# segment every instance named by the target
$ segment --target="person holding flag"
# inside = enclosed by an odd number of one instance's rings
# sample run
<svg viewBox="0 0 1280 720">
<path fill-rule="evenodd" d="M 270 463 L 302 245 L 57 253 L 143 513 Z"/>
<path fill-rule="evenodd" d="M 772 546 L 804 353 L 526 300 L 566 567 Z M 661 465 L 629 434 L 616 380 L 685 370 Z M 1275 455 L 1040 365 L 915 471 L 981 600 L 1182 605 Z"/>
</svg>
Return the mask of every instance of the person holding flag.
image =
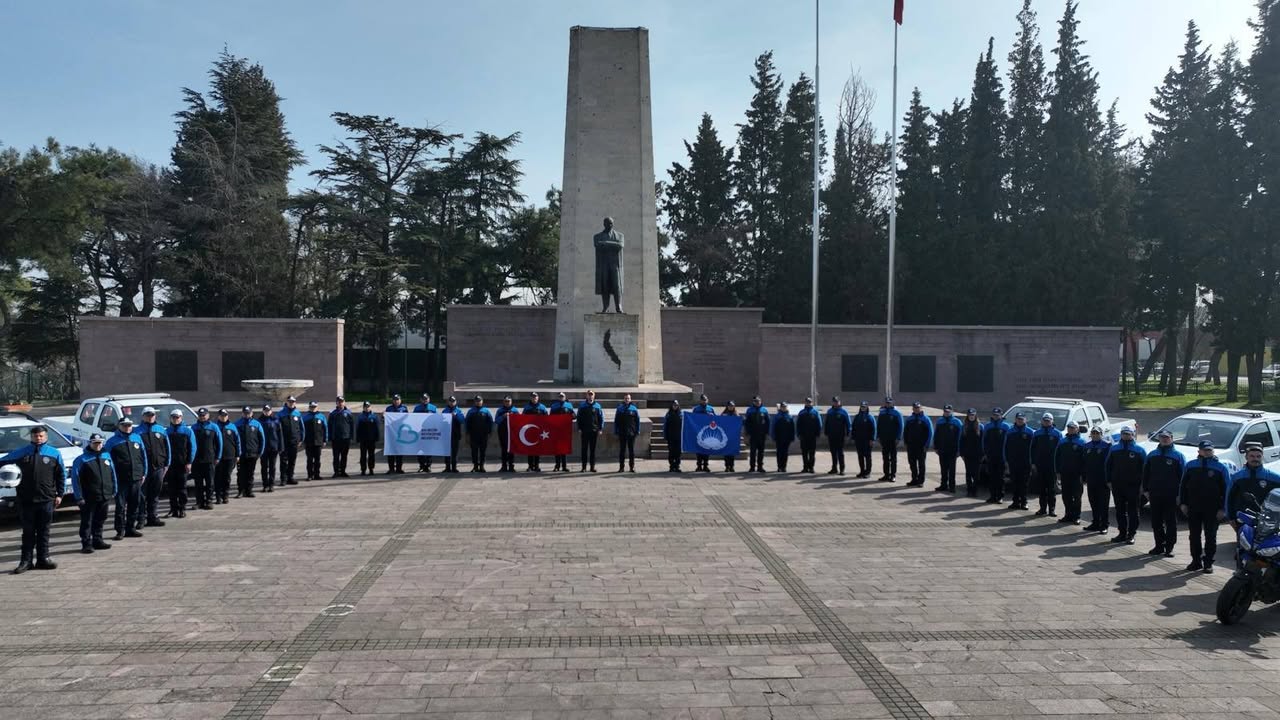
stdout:
<svg viewBox="0 0 1280 720">
<path fill-rule="evenodd" d="M 509 425 L 508 440 L 508 448 L 511 453 L 536 458 L 543 455 L 568 455 L 572 449 L 573 418 L 572 414 L 560 413 L 551 416 L 545 406 L 533 405 L 536 400 L 536 394 L 530 404 L 534 409 L 518 414 L 509 413 L 505 416 Z M 533 465 L 531 469 L 535 472 L 541 472 L 537 465 Z"/>
<path fill-rule="evenodd" d="M 446 401 L 446 405 L 440 412 L 450 417 L 450 441 L 449 454 L 446 459 L 445 473 L 458 473 L 457 458 L 465 425 L 465 417 L 463 411 L 457 405 L 456 396 L 451 396 Z"/>
<path fill-rule="evenodd" d="M 755 472 L 762 473 L 766 472 L 764 465 L 764 455 L 766 440 L 771 431 L 771 424 L 768 410 L 763 407 L 761 397 L 754 396 L 751 404 L 746 411 L 744 422 L 749 445 L 749 465 L 748 472 Z"/>
<path fill-rule="evenodd" d="M 629 461 L 630 472 L 635 473 L 635 454 L 634 450 L 635 440 L 639 433 L 640 419 L 637 406 L 633 403 L 631 394 L 627 393 L 620 404 L 616 407 L 614 418 L 614 433 L 619 441 L 619 472 L 624 472 L 624 462 Z"/>
<path fill-rule="evenodd" d="M 664 416 L 662 429 L 663 435 L 668 447 L 669 472 L 680 473 L 683 417 L 678 400 L 672 400 L 670 408 Z"/>
<path fill-rule="evenodd" d="M 423 392 L 420 401 L 411 412 L 421 414 L 432 414 L 437 412 L 438 408 L 431 401 L 429 393 Z M 432 456 L 428 455 L 423 455 L 418 457 L 418 471 L 423 473 L 431 471 Z"/>
<path fill-rule="evenodd" d="M 516 472 L 514 465 L 514 454 L 510 451 L 509 442 L 509 416 L 519 414 L 519 410 L 513 407 L 513 398 L 509 395 L 504 397 L 502 406 L 496 411 L 494 421 L 497 430 L 501 456 L 501 463 L 500 472 Z"/>
<path fill-rule="evenodd" d="M 696 414 L 716 415 L 714 408 L 708 404 L 708 398 L 706 394 L 701 394 L 699 403 L 691 411 Z M 709 455 L 700 453 L 695 455 L 696 465 L 695 472 L 710 472 L 709 465 Z"/>
<path fill-rule="evenodd" d="M 736 435 L 736 442 L 731 441 L 726 447 L 726 454 L 723 456 L 725 465 L 725 472 L 734 472 L 736 456 L 740 451 L 741 437 L 741 428 L 739 428 Z M 735 403 L 731 400 L 726 403 L 726 405 L 720 417 L 738 418 L 738 414 Z"/>
<path fill-rule="evenodd" d="M 575 414 L 573 406 L 568 400 L 565 392 L 559 392 L 556 400 L 552 401 L 549 407 L 549 414 L 555 415 L 560 414 Z M 555 456 L 555 464 L 554 471 L 568 472 L 567 459 L 567 454 Z"/>
<path fill-rule="evenodd" d="M 549 415 L 548 407 L 540 402 L 538 393 L 532 392 L 527 404 L 523 410 L 521 415 Z M 532 472 L 542 472 L 540 465 L 540 457 L 537 455 L 529 455 L 527 461 L 527 471 Z"/>
<path fill-rule="evenodd" d="M 581 463 L 580 472 L 586 472 L 589 465 L 591 472 L 596 472 L 596 451 L 598 439 L 603 430 L 603 411 L 601 405 L 595 401 L 596 393 L 592 390 L 587 390 L 586 398 L 576 409 L 575 416 L 581 443 Z"/>
</svg>

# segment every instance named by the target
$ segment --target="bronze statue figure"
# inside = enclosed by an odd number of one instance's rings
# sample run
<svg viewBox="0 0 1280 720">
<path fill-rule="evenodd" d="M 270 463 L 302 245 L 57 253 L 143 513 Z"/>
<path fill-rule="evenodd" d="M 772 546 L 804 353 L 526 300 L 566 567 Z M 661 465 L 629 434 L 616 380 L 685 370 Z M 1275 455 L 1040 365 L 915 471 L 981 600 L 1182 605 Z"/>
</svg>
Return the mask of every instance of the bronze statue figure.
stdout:
<svg viewBox="0 0 1280 720">
<path fill-rule="evenodd" d="M 607 312 L 610 295 L 614 298 L 614 306 L 617 313 L 622 313 L 621 300 L 623 285 L 623 261 L 622 252 L 624 245 L 624 235 L 613 229 L 613 218 L 606 217 L 603 221 L 604 230 L 592 237 L 595 250 L 595 292 L 602 297 L 602 313 Z"/>
</svg>

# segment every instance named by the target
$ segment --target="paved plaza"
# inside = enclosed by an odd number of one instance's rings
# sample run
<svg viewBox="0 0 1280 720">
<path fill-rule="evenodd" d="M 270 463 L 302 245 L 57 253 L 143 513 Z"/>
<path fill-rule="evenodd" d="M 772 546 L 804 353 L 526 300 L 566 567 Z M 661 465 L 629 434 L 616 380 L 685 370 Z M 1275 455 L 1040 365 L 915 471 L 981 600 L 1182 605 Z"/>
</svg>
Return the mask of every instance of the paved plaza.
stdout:
<svg viewBox="0 0 1280 720">
<path fill-rule="evenodd" d="M 828 475 L 665 474 L 665 461 L 644 461 L 638 474 L 407 475 L 310 482 L 199 512 L 90 556 L 80 555 L 75 511 L 61 511 L 53 530 L 57 571 L 0 576 L 0 713 L 6 720 L 74 718 L 650 718 L 705 719 L 1022 717 L 1124 714 L 1165 718 L 1280 717 L 1280 613 L 1257 606 L 1238 628 L 1224 629 L 1213 618 L 1214 600 L 1230 566 L 1229 528 L 1222 531 L 1218 574 L 1186 574 L 1185 533 L 1173 561 L 1148 558 L 1146 519 L 1136 547 L 1120 546 L 1049 520 L 932 492 L 933 478 L 921 489 Z M 0 531 L 0 557 L 16 561 L 19 533 L 10 521 Z"/>
</svg>

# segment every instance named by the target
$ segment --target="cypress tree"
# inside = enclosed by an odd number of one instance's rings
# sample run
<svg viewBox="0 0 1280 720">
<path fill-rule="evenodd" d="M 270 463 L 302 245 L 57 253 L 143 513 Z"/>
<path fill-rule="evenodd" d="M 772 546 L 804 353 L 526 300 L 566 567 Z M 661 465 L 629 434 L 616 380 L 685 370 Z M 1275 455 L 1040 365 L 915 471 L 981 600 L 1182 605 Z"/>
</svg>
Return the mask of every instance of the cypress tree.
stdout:
<svg viewBox="0 0 1280 720">
<path fill-rule="evenodd" d="M 767 285 L 771 277 L 777 250 L 777 197 L 781 155 L 782 94 L 783 83 L 775 68 L 771 51 L 759 55 L 755 62 L 755 73 L 751 80 L 755 92 L 746 113 L 746 121 L 738 126 L 737 158 L 734 165 L 734 183 L 738 193 L 740 219 L 744 231 L 733 249 L 737 264 L 737 294 L 745 305 L 764 308 L 767 303 Z"/>
</svg>

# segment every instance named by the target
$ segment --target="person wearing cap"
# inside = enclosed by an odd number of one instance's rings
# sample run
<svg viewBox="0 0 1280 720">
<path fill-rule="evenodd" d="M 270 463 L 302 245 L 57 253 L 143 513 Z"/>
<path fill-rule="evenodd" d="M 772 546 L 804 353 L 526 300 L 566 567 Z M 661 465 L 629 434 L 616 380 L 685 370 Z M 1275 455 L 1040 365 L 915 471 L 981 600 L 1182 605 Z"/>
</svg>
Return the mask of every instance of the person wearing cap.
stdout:
<svg viewBox="0 0 1280 720">
<path fill-rule="evenodd" d="M 1005 488 L 1004 478 L 1006 466 L 1005 451 L 1005 441 L 1012 428 L 1003 418 L 1003 410 L 997 407 L 992 409 L 990 421 L 983 426 L 982 439 L 983 461 L 986 472 L 989 494 L 986 502 L 990 504 L 1000 504 L 1003 500 Z"/>
<path fill-rule="evenodd" d="M 872 461 L 872 450 L 878 432 L 876 416 L 870 414 L 869 405 L 866 401 L 862 401 L 857 412 L 851 420 L 851 436 L 853 440 L 859 468 L 858 478 L 869 478 L 873 472 Z"/>
<path fill-rule="evenodd" d="M 1087 446 L 1079 431 L 1078 422 L 1072 421 L 1067 424 L 1067 433 L 1055 450 L 1053 465 L 1061 486 L 1061 491 L 1064 508 L 1063 516 L 1058 520 L 1059 523 L 1076 525 L 1080 524 L 1081 502 L 1084 487 L 1083 482 Z"/>
<path fill-rule="evenodd" d="M 509 415 L 519 414 L 519 410 L 513 406 L 513 398 L 508 395 L 503 397 L 503 405 L 495 412 L 494 424 L 497 431 L 501 462 L 500 472 L 516 472 L 514 464 L 514 454 L 510 452 L 508 441 Z"/>
<path fill-rule="evenodd" d="M 348 477 L 347 468 L 349 449 L 356 430 L 356 417 L 347 406 L 342 396 L 337 396 L 335 400 L 336 406 L 329 414 L 327 421 L 328 435 L 332 453 L 332 477 Z"/>
<path fill-rule="evenodd" d="M 760 396 L 755 396 L 746 411 L 744 417 L 744 429 L 748 439 L 749 453 L 749 463 L 748 472 L 766 473 L 764 457 L 766 441 L 770 432 L 771 422 L 769 412 L 762 404 Z"/>
<path fill-rule="evenodd" d="M 961 431 L 959 441 L 959 453 L 964 463 L 966 486 L 966 496 L 972 498 L 977 497 L 979 479 L 982 472 L 983 458 L 983 440 L 984 426 L 979 418 L 975 408 L 968 408 L 965 417 L 961 422 Z"/>
<path fill-rule="evenodd" d="M 112 545 L 104 541 L 102 534 L 111 499 L 117 492 L 116 471 L 109 452 L 104 449 L 104 440 L 102 434 L 94 433 L 90 436 L 88 447 L 74 462 L 71 472 L 72 493 L 80 510 L 80 537 L 83 553 L 91 554 L 96 550 L 110 549 Z"/>
<path fill-rule="evenodd" d="M 565 392 L 559 392 L 556 399 L 552 401 L 549 407 L 549 414 L 553 415 L 564 414 L 574 414 L 574 409 L 572 403 L 568 401 Z M 555 463 L 554 471 L 568 472 L 567 455 L 558 455 L 554 457 Z"/>
<path fill-rule="evenodd" d="M 1259 443 L 1251 442 L 1245 444 L 1245 465 L 1231 475 L 1228 483 L 1226 507 L 1226 518 L 1235 530 L 1239 530 L 1239 524 L 1236 519 L 1237 512 L 1247 509 L 1258 510 L 1271 491 L 1280 487 L 1280 476 L 1263 466 L 1263 446 Z M 1246 494 L 1252 494 L 1257 508 L 1247 501 Z"/>
<path fill-rule="evenodd" d="M 215 470 L 224 457 L 223 436 L 222 428 L 210 419 L 209 411 L 205 408 L 200 408 L 197 412 L 197 422 L 190 428 L 195 439 L 191 471 L 195 493 L 195 505 L 197 509 L 211 510 L 214 491 Z M 228 450 L 234 452 L 234 446 Z"/>
<path fill-rule="evenodd" d="M 724 465 L 725 472 L 734 472 L 737 453 L 723 455 Z M 726 404 L 721 414 L 724 416 L 738 416 L 739 414 L 736 408 L 736 404 L 730 399 Z M 739 439 L 738 445 L 740 445 L 740 436 Z M 729 447 L 733 446 L 732 442 Z"/>
<path fill-rule="evenodd" d="M 662 428 L 662 434 L 667 446 L 669 471 L 675 473 L 681 472 L 682 436 L 683 418 L 679 400 L 672 400 L 668 410 L 663 417 Z"/>
<path fill-rule="evenodd" d="M 1185 459 L 1174 445 L 1172 433 L 1162 429 L 1157 435 L 1158 445 L 1147 454 L 1142 475 L 1142 494 L 1149 500 L 1152 529 L 1155 543 L 1148 555 L 1162 555 L 1168 558 L 1174 557 L 1173 549 L 1176 544 L 1178 494 L 1185 468 Z"/>
<path fill-rule="evenodd" d="M 592 390 L 587 390 L 586 399 L 577 406 L 575 413 L 575 420 L 580 438 L 581 457 L 580 472 L 586 472 L 589 466 L 591 472 L 596 472 L 596 453 L 599 436 L 603 433 L 604 419 L 602 406 L 596 400 L 596 393 Z"/>
<path fill-rule="evenodd" d="M 238 429 L 234 423 L 230 421 L 229 411 L 224 408 L 218 411 L 217 424 L 221 436 L 222 448 L 222 455 L 215 467 L 213 491 L 213 504 L 223 504 L 229 501 L 229 491 L 232 474 L 239 466 L 242 449 Z"/>
<path fill-rule="evenodd" d="M 796 416 L 796 433 L 800 443 L 802 468 L 801 473 L 815 473 L 817 442 L 822 433 L 822 414 L 814 407 L 812 397 L 806 397 L 804 405 Z"/>
<path fill-rule="evenodd" d="M 279 455 L 280 485 L 297 485 L 295 474 L 297 456 L 305 438 L 305 434 L 302 418 L 302 414 L 297 407 L 296 397 L 290 396 L 277 414 L 280 423 L 282 442 Z"/>
<path fill-rule="evenodd" d="M 168 516 L 176 518 L 184 518 L 186 510 L 188 478 L 193 472 L 197 443 L 193 428 L 183 423 L 183 413 L 177 409 L 170 411 L 170 424 L 166 430 L 168 443 L 171 451 L 170 462 L 165 477 L 165 484 L 169 500 L 170 511 Z"/>
<path fill-rule="evenodd" d="M 321 480 L 322 449 L 328 440 L 328 425 L 325 414 L 318 410 L 318 403 L 311 400 L 308 404 L 308 412 L 302 414 L 303 434 L 306 457 L 307 480 Z"/>
<path fill-rule="evenodd" d="M 431 401 L 430 394 L 425 392 L 421 394 L 420 402 L 413 408 L 412 412 L 420 414 L 425 413 L 429 414 L 438 412 L 438 408 Z M 418 458 L 418 471 L 421 473 L 430 472 L 432 464 L 432 456 L 428 455 L 420 455 Z"/>
<path fill-rule="evenodd" d="M 541 415 L 545 415 L 549 414 L 547 406 L 540 402 L 538 392 L 531 393 L 529 401 L 522 411 L 523 414 Z M 527 459 L 527 470 L 531 472 L 542 472 L 540 465 L 540 457 L 531 455 Z"/>
<path fill-rule="evenodd" d="M 956 493 L 956 467 L 963 427 L 959 419 L 954 416 L 953 405 L 948 404 L 944 406 L 943 413 L 934 424 L 932 444 L 939 461 L 940 483 L 934 491 Z"/>
<path fill-rule="evenodd" d="M 1087 532 L 1094 532 L 1104 535 L 1109 531 L 1110 505 L 1110 489 L 1106 471 L 1107 459 L 1112 445 L 1104 439 L 1102 427 L 1093 427 L 1090 431 L 1090 440 L 1086 444 L 1083 470 L 1091 514 L 1091 523 L 1083 529 Z"/>
<path fill-rule="evenodd" d="M 933 434 L 933 423 L 924 412 L 920 402 L 914 402 L 911 413 L 905 420 L 903 424 L 903 441 L 906 447 L 911 479 L 907 487 L 922 487 L 925 481 L 927 452 L 932 442 Z"/>
<path fill-rule="evenodd" d="M 142 537 L 136 526 L 146 519 L 141 507 L 143 485 L 148 473 L 147 457 L 141 436 L 134 432 L 132 419 L 126 415 L 120 420 L 114 433 L 104 444 L 104 450 L 110 455 L 116 471 L 116 486 L 114 524 L 115 535 L 113 541 L 120 541 L 127 537 Z"/>
<path fill-rule="evenodd" d="M 376 467 L 376 448 L 377 442 L 382 433 L 378 415 L 371 410 L 371 404 L 368 400 L 362 403 L 362 412 L 356 417 L 355 437 L 359 447 L 359 460 L 360 472 L 361 476 L 374 474 Z"/>
<path fill-rule="evenodd" d="M 778 472 L 786 472 L 790 445 L 796 437 L 796 423 L 785 402 L 778 402 L 777 410 L 772 423 L 771 434 L 775 447 L 775 455 Z"/>
<path fill-rule="evenodd" d="M 404 456 L 384 456 L 388 465 L 387 474 L 403 474 L 403 464 Z M 397 394 L 392 397 L 392 403 L 384 409 L 384 428 L 385 426 L 385 413 L 408 413 L 409 409 L 403 403 L 400 395 Z"/>
<path fill-rule="evenodd" d="M 1017 412 L 1012 426 L 1005 438 L 1004 458 L 1008 469 L 1012 499 L 1009 509 L 1028 510 L 1027 501 L 1027 494 L 1030 476 L 1033 468 L 1032 443 L 1034 439 L 1034 432 L 1026 423 L 1025 413 Z"/>
<path fill-rule="evenodd" d="M 825 416 L 824 423 L 824 432 L 827 438 L 833 464 L 827 474 L 844 474 L 845 468 L 844 445 L 852 433 L 852 420 L 847 411 L 842 406 L 838 396 L 834 396 L 830 399 L 832 403 Z"/>
<path fill-rule="evenodd" d="M 249 406 L 243 406 L 242 417 L 235 422 L 234 426 L 240 441 L 240 455 L 237 470 L 237 497 L 254 497 L 254 475 L 265 449 L 266 441 L 265 429 L 261 422 L 253 417 L 253 409 Z"/>
<path fill-rule="evenodd" d="M 260 464 L 263 491 L 267 493 L 273 493 L 277 477 L 277 463 L 284 444 L 283 425 L 271 406 L 268 404 L 263 406 L 260 412 L 259 422 L 263 433 L 263 446 Z M 252 491 L 248 496 L 253 497 Z"/>
<path fill-rule="evenodd" d="M 446 402 L 446 406 L 439 411 L 451 417 L 450 453 L 445 462 L 444 473 L 458 473 L 457 462 L 462 436 L 465 431 L 465 416 L 461 408 L 457 406 L 456 396 L 450 396 Z"/>
<path fill-rule="evenodd" d="M 465 418 L 465 425 L 471 452 L 472 464 L 472 472 L 481 473 L 487 472 L 485 467 L 487 448 L 494 425 L 494 419 L 489 409 L 484 406 L 484 399 L 478 395 L 473 398 L 473 406 L 467 410 Z"/>
<path fill-rule="evenodd" d="M 47 444 L 47 429 L 42 425 L 33 425 L 29 432 L 30 443 L 0 457 L 0 465 L 14 464 L 21 472 L 19 483 L 15 490 L 18 512 L 22 529 L 20 561 L 12 573 L 19 574 L 32 569 L 45 570 L 56 569 L 57 564 L 50 559 L 49 532 L 54 510 L 61 505 L 62 498 L 65 494 L 66 474 L 61 455 Z"/>
<path fill-rule="evenodd" d="M 694 405 L 691 412 L 695 414 L 702 414 L 717 415 L 713 406 L 709 405 L 707 395 L 701 394 L 698 403 Z M 710 472 L 709 463 L 710 456 L 705 454 L 695 454 L 695 462 L 696 460 L 695 472 Z"/>
<path fill-rule="evenodd" d="M 892 397 L 886 396 L 878 415 L 876 423 L 877 431 L 877 439 L 880 445 L 882 464 L 882 476 L 879 481 L 893 482 L 896 477 L 898 443 L 902 436 L 903 424 L 903 418 L 901 414 L 896 408 Z"/>
<path fill-rule="evenodd" d="M 1213 442 L 1206 440 L 1199 443 L 1197 457 L 1187 462 L 1178 492 L 1178 505 L 1188 520 L 1188 531 L 1191 561 L 1185 570 L 1212 573 L 1217 544 L 1217 527 L 1226 518 L 1225 505 L 1229 470 L 1215 457 Z"/>
<path fill-rule="evenodd" d="M 1032 440 L 1031 451 L 1034 472 L 1038 485 L 1039 507 L 1035 515 L 1056 517 L 1057 494 L 1056 489 L 1057 479 L 1055 466 L 1057 450 L 1062 441 L 1062 433 L 1056 428 L 1053 415 L 1047 412 L 1042 415 L 1039 428 L 1035 430 Z"/>
<path fill-rule="evenodd" d="M 1134 440 L 1134 432 L 1132 427 L 1124 426 L 1121 430 L 1120 440 L 1111 447 L 1107 457 L 1106 472 L 1114 498 L 1118 535 L 1110 541 L 1115 543 L 1135 544 L 1135 539 L 1139 524 L 1139 503 L 1146 453 Z"/>
<path fill-rule="evenodd" d="M 165 427 L 158 422 L 155 408 L 148 406 L 143 409 L 141 425 L 137 429 L 136 433 L 140 438 L 145 452 L 147 471 L 141 490 L 142 497 L 140 509 L 134 529 L 141 530 L 144 525 L 150 527 L 161 527 L 165 523 L 158 517 L 158 502 L 169 466 L 172 454 L 168 434 Z"/>
<path fill-rule="evenodd" d="M 613 431 L 619 442 L 619 472 L 623 472 L 625 464 L 629 463 L 629 471 L 635 473 L 635 441 L 640 429 L 640 415 L 630 393 L 626 393 L 615 410 L 613 421 L 614 427 Z"/>
</svg>

